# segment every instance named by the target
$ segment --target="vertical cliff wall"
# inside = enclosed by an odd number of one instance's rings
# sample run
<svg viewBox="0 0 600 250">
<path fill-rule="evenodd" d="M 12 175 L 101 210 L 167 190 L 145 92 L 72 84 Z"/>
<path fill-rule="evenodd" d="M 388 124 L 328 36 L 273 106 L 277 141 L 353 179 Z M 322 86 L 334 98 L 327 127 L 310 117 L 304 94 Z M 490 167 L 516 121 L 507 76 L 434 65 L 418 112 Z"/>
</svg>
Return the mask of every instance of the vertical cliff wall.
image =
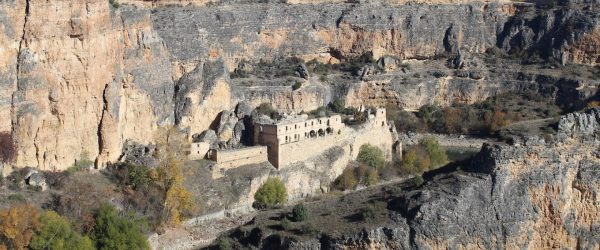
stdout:
<svg viewBox="0 0 600 250">
<path fill-rule="evenodd" d="M 151 28 L 148 10 L 138 10 L 134 8 L 112 9 L 107 1 L 31 1 L 3 2 L 1 18 L 4 31 L 2 57 L 6 64 L 2 64 L 0 103 L 2 120 L 2 131 L 11 130 L 18 147 L 17 166 L 35 166 L 47 170 L 64 169 L 86 155 L 100 164 L 114 160 L 120 155 L 122 142 L 126 139 L 148 141 L 156 124 L 172 122 L 172 98 L 173 88 L 170 66 L 162 41 Z"/>
</svg>

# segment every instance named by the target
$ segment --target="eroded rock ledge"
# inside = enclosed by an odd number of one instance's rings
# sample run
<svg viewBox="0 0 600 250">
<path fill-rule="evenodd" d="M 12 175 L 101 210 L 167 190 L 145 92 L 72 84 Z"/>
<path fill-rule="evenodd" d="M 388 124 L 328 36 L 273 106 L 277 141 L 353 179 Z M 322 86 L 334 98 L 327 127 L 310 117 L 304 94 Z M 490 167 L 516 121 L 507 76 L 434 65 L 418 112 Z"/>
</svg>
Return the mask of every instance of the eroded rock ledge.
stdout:
<svg viewBox="0 0 600 250">
<path fill-rule="evenodd" d="M 558 125 L 559 129 L 554 142 L 547 142 L 538 138 L 530 138 L 522 145 L 485 145 L 472 162 L 461 171 L 435 175 L 420 188 L 410 189 L 400 195 L 388 200 L 389 217 L 386 222 L 354 229 L 353 233 L 340 233 L 335 230 L 324 230 L 319 236 L 312 238 L 293 239 L 277 236 L 267 231 L 260 231 L 262 239 L 255 239 L 256 235 L 246 235 L 241 231 L 234 231 L 232 235 L 251 248 L 280 247 L 287 249 L 340 249 L 355 248 L 418 249 L 460 248 L 475 249 L 506 248 L 531 248 L 535 249 L 564 248 L 594 249 L 600 246 L 600 144 L 600 108 L 583 113 L 574 113 L 562 117 Z M 343 224 L 335 228 L 345 228 Z"/>
</svg>

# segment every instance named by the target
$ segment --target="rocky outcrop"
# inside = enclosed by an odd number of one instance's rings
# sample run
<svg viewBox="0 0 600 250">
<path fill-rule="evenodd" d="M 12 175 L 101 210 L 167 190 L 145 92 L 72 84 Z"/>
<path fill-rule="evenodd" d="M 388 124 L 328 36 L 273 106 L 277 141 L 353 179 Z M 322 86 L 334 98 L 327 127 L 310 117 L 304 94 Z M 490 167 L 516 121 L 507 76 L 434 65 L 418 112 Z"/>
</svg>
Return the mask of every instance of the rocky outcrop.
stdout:
<svg viewBox="0 0 600 250">
<path fill-rule="evenodd" d="M 169 60 L 161 40 L 152 30 L 148 10 L 127 7 L 112 9 L 107 1 L 53 1 L 49 2 L 31 1 L 6 2 L 1 4 L 3 9 L 12 8 L 10 15 L 0 14 L 4 30 L 2 35 L 19 38 L 16 43 L 13 39 L 6 56 L 15 55 L 12 59 L 8 57 L 2 75 L 3 91 L 14 89 L 10 94 L 1 93 L 2 117 L 8 109 L 11 113 L 11 128 L 19 150 L 15 166 L 36 166 L 45 170 L 58 170 L 67 168 L 83 155 L 90 155 L 96 159 L 97 165 L 116 160 L 120 155 L 123 142 L 128 138 L 143 142 L 151 140 L 153 130 L 160 124 L 172 122 L 172 84 Z M 15 19 L 19 13 L 15 10 L 22 10 L 20 16 L 25 20 Z"/>
<path fill-rule="evenodd" d="M 369 51 L 376 58 L 386 55 L 396 55 L 402 58 L 428 58 L 445 53 L 443 38 L 446 31 L 451 26 L 461 30 L 460 46 L 464 52 L 483 52 L 495 44 L 495 29 L 506 17 L 497 4 L 488 5 L 475 3 L 460 5 L 398 5 L 388 6 L 361 4 L 276 5 L 252 4 L 204 8 L 181 7 L 165 8 L 156 8 L 153 17 L 154 27 L 165 41 L 169 50 L 182 65 L 194 61 L 222 56 L 230 69 L 236 68 L 241 59 L 256 61 L 260 59 L 272 59 L 282 56 L 298 56 L 306 61 L 316 59 L 322 62 L 336 62 L 357 57 Z"/>
<path fill-rule="evenodd" d="M 498 46 L 507 52 L 519 55 L 523 55 L 528 54 L 534 56 L 541 56 L 547 59 L 555 60 L 564 64 L 569 63 L 596 65 L 600 62 L 600 53 L 597 51 L 600 46 L 600 20 L 598 16 L 592 13 L 595 6 L 593 6 L 588 9 L 569 8 L 569 7 L 556 10 L 541 10 L 536 13 L 538 15 L 518 15 L 511 18 L 506 23 L 502 32 L 498 36 Z"/>
<path fill-rule="evenodd" d="M 559 124 L 559 142 L 554 143 L 535 140 L 528 146 L 496 146 L 486 145 L 468 168 L 469 173 L 455 173 L 438 177 L 420 190 L 412 191 L 390 203 L 390 208 L 399 211 L 407 220 L 411 233 L 409 246 L 419 248 L 434 248 L 444 246 L 474 248 L 553 248 L 558 247 L 577 248 L 596 248 L 600 246 L 598 216 L 600 216 L 600 207 L 597 202 L 600 189 L 598 170 L 600 166 L 600 140 L 598 126 L 600 119 L 600 108 L 584 114 L 570 114 L 562 118 Z M 372 238 L 386 242 L 387 238 Z M 395 238 L 401 242 L 403 238 Z"/>
<path fill-rule="evenodd" d="M 395 104 L 409 110 L 428 103 L 446 105 L 456 101 L 470 103 L 504 91 L 528 88 L 524 83 L 531 79 L 503 83 L 504 74 L 494 77 L 482 71 L 476 55 L 496 46 L 511 53 L 542 51 L 547 58 L 560 58 L 562 62 L 592 65 L 598 62 L 598 31 L 597 18 L 591 9 L 579 8 L 550 11 L 538 17 L 527 11 L 528 4 L 513 4 L 502 1 L 478 2 L 434 0 L 415 1 L 422 4 L 407 4 L 403 1 L 354 1 L 342 3 L 328 1 L 312 4 L 257 3 L 253 1 L 219 1 L 218 6 L 198 7 L 211 1 L 185 1 L 193 5 L 170 5 L 173 1 L 123 1 L 119 9 L 101 0 L 63 1 L 7 1 L 0 3 L 0 111 L 0 131 L 11 131 L 20 150 L 14 167 L 34 166 L 46 170 L 63 170 L 85 155 L 92 157 L 98 168 L 120 157 L 126 139 L 146 144 L 153 140 L 153 134 L 159 126 L 175 124 L 192 135 L 206 131 L 222 110 L 232 110 L 239 101 L 246 100 L 250 108 L 266 102 L 285 112 L 310 111 L 327 104 L 334 98 L 345 98 L 349 106 Z M 297 69 L 299 76 L 279 79 L 230 79 L 229 74 L 233 69 L 240 69 L 240 62 L 269 62 L 279 58 L 296 57 L 305 62 L 313 59 L 325 63 L 349 62 L 364 55 L 371 55 L 388 74 L 381 74 L 374 64 L 363 66 L 358 79 L 344 76 L 323 79 L 306 67 Z M 418 76 L 403 68 L 402 74 L 394 74 L 404 59 L 439 59 L 458 71 L 435 75 L 435 79 Z M 581 89 L 593 90 L 595 85 L 584 82 L 580 84 L 558 86 L 559 92 L 585 99 Z M 296 81 L 302 81 L 302 88 L 293 92 L 291 86 Z"/>
<path fill-rule="evenodd" d="M 243 235 L 244 230 L 235 231 L 230 236 L 249 248 L 322 249 L 374 248 L 383 249 L 424 249 L 455 248 L 459 249 L 522 248 L 542 249 L 557 248 L 575 248 L 594 249 L 600 247 L 600 206 L 598 202 L 600 191 L 598 170 L 600 166 L 600 108 L 583 113 L 570 114 L 561 118 L 556 142 L 552 142 L 533 137 L 523 145 L 485 145 L 480 152 L 471 162 L 463 167 L 465 171 L 429 175 L 427 183 L 420 187 L 409 187 L 398 196 L 388 198 L 387 207 L 389 214 L 384 223 L 377 223 L 341 233 L 337 229 L 353 227 L 357 221 L 342 222 L 317 234 L 299 239 L 280 237 L 278 241 L 270 241 L 277 234 L 259 227 L 252 230 L 261 234 Z M 352 199 L 345 196 L 339 200 Z M 340 206 L 349 206 L 343 202 Z M 390 194 L 384 193 L 383 198 Z"/>
</svg>

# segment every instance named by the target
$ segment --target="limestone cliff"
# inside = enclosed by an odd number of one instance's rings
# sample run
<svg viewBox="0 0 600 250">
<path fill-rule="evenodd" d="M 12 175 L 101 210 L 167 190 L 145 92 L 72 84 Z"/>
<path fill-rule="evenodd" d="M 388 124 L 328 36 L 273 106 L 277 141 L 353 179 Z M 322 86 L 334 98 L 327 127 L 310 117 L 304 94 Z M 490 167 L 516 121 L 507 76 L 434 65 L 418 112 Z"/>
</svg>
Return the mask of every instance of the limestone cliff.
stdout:
<svg viewBox="0 0 600 250">
<path fill-rule="evenodd" d="M 22 10 L 21 19 L 10 19 L 19 12 L 10 10 L 11 16 L 3 16 L 4 35 L 12 35 L 11 45 L 5 50 L 7 66 L 3 71 L 1 79 L 6 88 L 2 88 L 2 117 L 9 109 L 12 126 L 2 125 L 3 130 L 11 127 L 19 150 L 16 166 L 35 166 L 47 170 L 64 169 L 85 155 L 97 160 L 100 165 L 107 161 L 113 161 L 120 155 L 122 142 L 126 139 L 149 140 L 157 123 L 172 120 L 172 85 L 170 65 L 162 42 L 151 29 L 148 10 L 138 10 L 134 8 L 113 9 L 106 1 L 82 1 L 78 2 L 64 1 L 19 1 L 11 3 L 4 2 L 1 7 Z M 13 87 L 12 93 L 5 93 Z"/>
<path fill-rule="evenodd" d="M 559 58 L 562 62 L 595 65 L 598 60 L 598 17 L 591 11 L 583 9 L 547 11 L 546 16 L 532 17 L 531 4 L 514 4 L 501 1 L 420 1 L 416 4 L 399 1 L 380 1 L 344 3 L 325 1 L 309 4 L 256 3 L 252 1 L 227 1 L 201 7 L 208 1 L 193 1 L 196 5 L 171 5 L 167 2 L 124 1 L 118 9 L 105 0 L 53 1 L 28 0 L 0 2 L 0 131 L 11 131 L 20 153 L 13 165 L 17 167 L 32 166 L 48 170 L 62 170 L 86 155 L 100 165 L 117 159 L 126 140 L 151 142 L 153 131 L 159 126 L 176 124 L 193 134 L 208 128 L 222 110 L 231 110 L 239 100 L 246 100 L 254 106 L 268 101 L 283 111 L 307 111 L 326 104 L 335 97 L 347 97 L 351 105 L 366 104 L 371 105 L 396 104 L 404 108 L 414 108 L 427 103 L 449 104 L 454 101 L 473 102 L 506 90 L 529 88 L 530 78 L 503 83 L 501 74 L 494 77 L 478 72 L 477 60 L 470 59 L 491 48 L 498 48 L 510 53 L 539 51 L 547 41 L 554 41 L 552 49 L 542 51 L 545 58 Z M 243 60 L 257 62 L 292 57 L 329 63 L 347 62 L 366 54 L 378 58 L 385 55 L 406 59 L 452 61 L 452 67 L 459 66 L 470 71 L 438 75 L 433 79 L 387 75 L 366 79 L 344 78 L 322 81 L 316 75 L 306 79 L 301 90 L 292 91 L 289 85 L 274 84 L 266 80 L 246 85 L 231 80 L 228 75 Z M 566 92 L 579 94 L 582 86 L 597 86 L 584 82 Z M 191 86 L 188 90 L 176 89 L 183 86 Z M 208 64 L 214 70 L 205 72 Z"/>
</svg>

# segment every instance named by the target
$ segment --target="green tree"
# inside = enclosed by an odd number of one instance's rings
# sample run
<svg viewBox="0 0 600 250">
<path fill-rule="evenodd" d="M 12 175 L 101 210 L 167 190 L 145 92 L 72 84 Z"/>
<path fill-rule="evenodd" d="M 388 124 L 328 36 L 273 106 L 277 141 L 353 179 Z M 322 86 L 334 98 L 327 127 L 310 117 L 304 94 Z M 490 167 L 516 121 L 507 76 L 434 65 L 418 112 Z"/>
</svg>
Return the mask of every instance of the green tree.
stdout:
<svg viewBox="0 0 600 250">
<path fill-rule="evenodd" d="M 371 167 L 376 168 L 382 168 L 385 164 L 385 159 L 383 151 L 377 147 L 370 144 L 365 144 L 360 147 L 359 155 L 358 153 L 357 161 L 364 163 Z"/>
<path fill-rule="evenodd" d="M 287 200 L 287 192 L 286 188 L 280 179 L 276 178 L 270 177 L 257 191 L 254 196 L 255 200 L 261 205 L 268 207 L 273 207 L 276 205 L 283 205 Z"/>
<path fill-rule="evenodd" d="M 95 217 L 96 224 L 92 232 L 91 236 L 97 249 L 116 249 L 120 250 L 135 249 L 150 249 L 143 232 L 146 225 L 144 221 L 140 219 L 132 219 L 121 216 L 118 215 L 117 211 L 113 206 L 106 204 L 102 204 L 99 209 Z"/>
<path fill-rule="evenodd" d="M 448 158 L 446 152 L 440 145 L 436 139 L 433 137 L 430 136 L 422 138 L 419 142 L 419 144 L 425 148 L 429 156 L 431 165 L 430 164 L 430 168 L 433 167 L 438 167 L 448 162 Z"/>
<path fill-rule="evenodd" d="M 294 221 L 298 222 L 307 220 L 309 217 L 309 213 L 308 209 L 304 206 L 305 205 L 301 203 L 294 206 L 292 212 L 292 216 L 294 220 Z"/>
<path fill-rule="evenodd" d="M 38 249 L 63 250 L 61 249 L 70 250 L 79 250 L 94 249 L 92 242 L 87 236 L 83 236 L 74 230 L 68 220 L 53 211 L 47 211 L 40 217 L 41 227 L 35 234 L 30 243 L 29 248 L 34 250 Z"/>
</svg>

